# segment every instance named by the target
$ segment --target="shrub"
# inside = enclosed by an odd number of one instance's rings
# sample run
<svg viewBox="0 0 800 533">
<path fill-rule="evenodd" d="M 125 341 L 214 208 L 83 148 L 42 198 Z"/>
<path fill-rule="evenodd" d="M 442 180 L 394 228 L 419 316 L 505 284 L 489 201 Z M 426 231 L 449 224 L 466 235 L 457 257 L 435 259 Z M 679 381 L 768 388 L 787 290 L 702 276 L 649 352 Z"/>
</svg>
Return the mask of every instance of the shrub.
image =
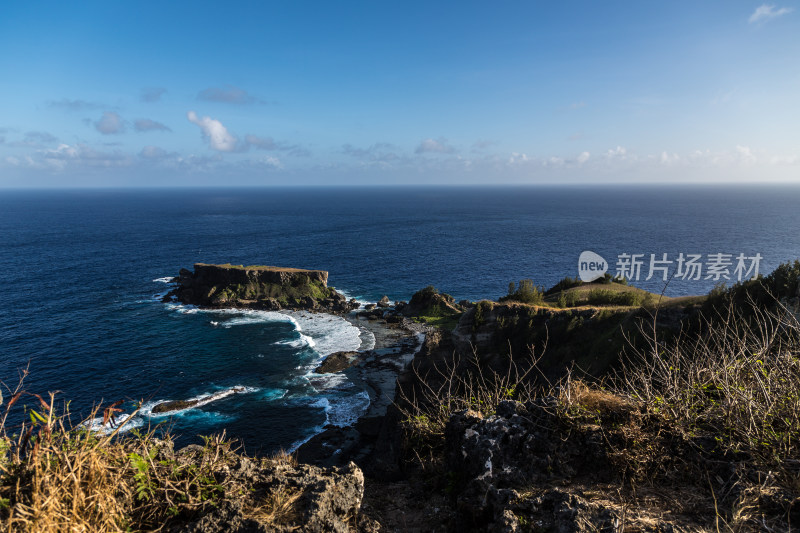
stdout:
<svg viewBox="0 0 800 533">
<path fill-rule="evenodd" d="M 640 306 L 650 301 L 650 295 L 646 293 L 637 291 L 630 291 L 620 292 L 607 289 L 594 289 L 588 293 L 587 304 L 592 305 L 600 306 L 605 305 L 628 306 Z"/>
<path fill-rule="evenodd" d="M 524 279 L 519 282 L 519 286 L 515 287 L 514 282 L 510 283 L 508 295 L 500 299 L 500 301 L 515 301 L 530 304 L 536 304 L 538 305 L 544 303 L 544 292 L 540 287 L 536 287 L 530 279 Z"/>
<path fill-rule="evenodd" d="M 576 292 L 572 291 L 562 292 L 559 294 L 558 305 L 561 308 L 567 308 L 574 307 L 578 304 L 579 296 Z"/>
<path fill-rule="evenodd" d="M 643 333 L 647 341 L 646 347 L 633 352 L 620 374 L 619 390 L 636 401 L 651 413 L 661 417 L 689 439 L 711 438 L 723 452 L 747 459 L 754 467 L 778 472 L 777 482 L 800 498 L 797 474 L 787 465 L 800 463 L 800 324 L 794 315 L 785 311 L 771 311 L 756 307 L 743 309 L 731 306 L 726 311 L 707 319 L 702 332 L 680 336 L 672 342 L 664 342 L 654 333 Z"/>
<path fill-rule="evenodd" d="M 565 291 L 568 289 L 582 285 L 583 283 L 579 278 L 575 277 L 575 278 L 567 276 L 561 280 L 552 287 L 546 291 L 545 291 L 544 295 L 549 295 Z M 514 291 L 513 282 L 511 283 L 510 288 L 509 294 Z"/>
</svg>

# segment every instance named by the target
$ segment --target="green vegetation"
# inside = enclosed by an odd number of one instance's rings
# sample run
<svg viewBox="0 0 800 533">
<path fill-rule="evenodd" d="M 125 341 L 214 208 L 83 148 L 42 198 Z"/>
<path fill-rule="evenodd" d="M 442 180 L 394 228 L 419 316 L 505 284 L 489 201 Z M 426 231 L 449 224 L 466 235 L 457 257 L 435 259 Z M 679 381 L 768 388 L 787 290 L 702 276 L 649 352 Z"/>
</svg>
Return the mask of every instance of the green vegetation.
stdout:
<svg viewBox="0 0 800 533">
<path fill-rule="evenodd" d="M 459 321 L 461 314 L 455 315 L 425 316 L 423 315 L 414 317 L 413 320 L 416 322 L 423 323 L 449 331 L 455 329 Z"/>
<path fill-rule="evenodd" d="M 494 306 L 493 302 L 486 300 L 482 300 L 476 304 L 474 313 L 473 318 L 473 333 L 486 322 L 486 315 L 491 312 Z"/>
<path fill-rule="evenodd" d="M 558 294 L 558 299 L 557 303 L 558 307 L 562 308 L 566 308 L 577 307 L 579 300 L 579 294 L 575 291 L 563 291 Z"/>
<path fill-rule="evenodd" d="M 513 301 L 529 304 L 540 305 L 544 304 L 544 298 L 545 294 L 542 288 L 534 285 L 532 280 L 528 279 L 524 279 L 519 282 L 518 288 L 512 281 L 509 285 L 509 290 L 507 295 L 499 299 L 500 302 Z"/>
<path fill-rule="evenodd" d="M 766 306 L 773 306 L 777 300 L 800 297 L 800 260 L 780 264 L 773 272 L 766 276 L 759 275 L 756 279 L 739 282 L 728 288 L 723 282 L 717 285 L 710 293 L 705 307 L 706 311 L 712 309 L 726 306 L 732 303 L 739 306 L 743 304 L 754 304 L 761 307 Z"/>
<path fill-rule="evenodd" d="M 268 298 L 274 298 L 285 305 L 290 302 L 301 300 L 308 297 L 321 300 L 331 297 L 335 289 L 326 286 L 322 283 L 304 276 L 298 276 L 292 285 L 286 285 L 274 283 L 262 283 L 232 284 L 224 286 L 221 290 L 216 287 L 212 287 L 209 292 L 208 297 L 217 303 L 221 303 L 238 300 L 256 300 Z"/>
<path fill-rule="evenodd" d="M 588 293 L 587 304 L 595 306 L 611 305 L 618 306 L 641 306 L 653 303 L 653 294 L 643 291 L 614 291 L 603 289 L 593 289 Z"/>
<path fill-rule="evenodd" d="M 561 280 L 548 290 L 543 293 L 547 296 L 565 291 L 571 288 L 576 287 L 583 285 L 583 282 L 579 278 L 575 277 L 571 277 L 567 276 Z M 510 286 L 510 293 L 514 288 Z"/>
</svg>

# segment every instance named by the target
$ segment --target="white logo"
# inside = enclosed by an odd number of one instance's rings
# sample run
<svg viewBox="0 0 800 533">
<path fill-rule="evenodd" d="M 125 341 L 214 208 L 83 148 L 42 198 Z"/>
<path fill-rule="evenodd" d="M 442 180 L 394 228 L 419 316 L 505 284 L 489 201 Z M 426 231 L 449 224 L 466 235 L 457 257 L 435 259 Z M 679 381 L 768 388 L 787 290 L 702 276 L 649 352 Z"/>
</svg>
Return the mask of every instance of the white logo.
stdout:
<svg viewBox="0 0 800 533">
<path fill-rule="evenodd" d="M 608 264 L 605 259 L 596 253 L 588 250 L 580 253 L 578 268 L 580 279 L 584 282 L 591 282 L 602 277 L 608 271 Z"/>
</svg>

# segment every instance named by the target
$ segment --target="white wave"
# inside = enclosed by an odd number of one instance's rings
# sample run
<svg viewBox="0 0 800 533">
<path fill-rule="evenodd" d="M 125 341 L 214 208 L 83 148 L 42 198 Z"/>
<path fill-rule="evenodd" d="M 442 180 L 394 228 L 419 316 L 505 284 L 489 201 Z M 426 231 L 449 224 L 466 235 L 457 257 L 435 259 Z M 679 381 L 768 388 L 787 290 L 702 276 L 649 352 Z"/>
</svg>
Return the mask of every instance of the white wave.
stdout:
<svg viewBox="0 0 800 533">
<path fill-rule="evenodd" d="M 310 407 L 318 408 L 323 410 L 326 416 L 326 420 L 325 425 L 331 425 L 339 427 L 346 427 L 354 424 L 357 420 L 366 410 L 370 403 L 369 394 L 365 391 L 361 391 L 355 395 L 337 396 L 321 396 L 310 404 Z"/>
<path fill-rule="evenodd" d="M 124 414 L 117 416 L 113 423 L 109 420 L 104 426 L 102 417 L 97 417 L 83 423 L 84 427 L 105 435 L 111 433 L 120 427 L 119 433 L 123 433 L 142 426 L 147 420 L 187 414 L 197 408 L 230 396 L 234 394 L 244 394 L 258 392 L 260 388 L 241 386 L 232 387 L 209 393 L 205 393 L 188 399 L 187 401 L 197 400 L 197 403 L 185 408 L 173 410 L 161 413 L 153 413 L 152 409 L 156 406 L 169 400 L 160 400 L 143 403 L 135 416 Z M 277 390 L 282 391 L 281 398 L 286 392 L 281 389 Z M 215 414 L 216 418 L 224 415 Z"/>
<path fill-rule="evenodd" d="M 166 277 L 162 277 L 151 280 L 154 282 L 166 283 L 170 283 L 174 281 L 174 277 L 170 276 Z"/>
<path fill-rule="evenodd" d="M 314 388 L 316 390 L 321 392 L 322 391 L 335 388 L 350 382 L 346 374 L 342 372 L 329 373 L 325 374 L 318 374 L 311 372 L 306 375 L 305 377 Z"/>
<path fill-rule="evenodd" d="M 119 432 L 123 433 L 142 426 L 145 420 L 140 416 L 132 417 L 128 414 L 122 414 L 115 417 L 114 423 L 109 420 L 104 426 L 103 421 L 103 417 L 98 417 L 88 420 L 81 425 L 89 430 L 96 432 L 102 435 L 107 435 L 112 433 L 120 426 Z"/>
<path fill-rule="evenodd" d="M 339 398 L 330 403 L 330 408 L 327 413 L 328 417 L 328 423 L 340 427 L 345 427 L 354 424 L 358 419 L 366 410 L 370 403 L 369 395 L 366 391 L 362 391 L 355 395 Z"/>
<path fill-rule="evenodd" d="M 308 347 L 313 349 L 316 345 L 315 341 L 310 337 L 299 332 L 300 337 L 297 339 L 288 340 L 275 342 L 274 344 L 278 345 L 289 346 L 300 349 Z"/>
<path fill-rule="evenodd" d="M 354 298 L 358 304 L 359 303 L 362 309 L 366 305 L 373 303 L 377 303 L 375 301 L 371 301 L 358 297 L 353 297 L 348 291 L 336 288 L 338 289 L 335 290 L 344 296 L 349 300 Z"/>
<path fill-rule="evenodd" d="M 359 348 L 360 351 L 368 351 L 374 349 L 376 342 L 376 338 L 373 332 L 365 328 L 362 328 L 360 337 L 362 342 Z"/>
<path fill-rule="evenodd" d="M 182 304 L 169 302 L 164 304 L 167 309 L 182 314 L 196 314 L 199 310 L 196 306 L 192 305 Z"/>
<path fill-rule="evenodd" d="M 415 335 L 418 343 L 413 353 L 413 355 L 414 355 L 418 354 L 422 347 L 424 343 L 426 337 L 425 333 L 421 332 L 417 332 Z"/>
<path fill-rule="evenodd" d="M 321 358 L 338 351 L 353 351 L 358 350 L 362 343 L 360 329 L 341 317 L 322 313 L 312 313 L 304 311 L 272 311 L 241 309 L 218 309 L 200 310 L 194 306 L 175 303 L 165 303 L 166 308 L 184 314 L 190 314 L 202 312 L 231 317 L 230 319 L 216 321 L 218 326 L 227 328 L 235 326 L 275 322 L 288 322 L 294 324 L 295 330 L 301 334 L 300 339 L 290 339 L 287 343 L 295 342 L 301 339 L 305 345 L 314 349 Z"/>
<path fill-rule="evenodd" d="M 288 449 L 288 453 L 292 453 L 296 451 L 300 447 L 304 444 L 323 431 L 324 431 L 324 426 L 316 426 L 311 428 L 308 435 L 296 441 L 290 445 Z"/>
<path fill-rule="evenodd" d="M 320 313 L 312 313 L 304 311 L 290 312 L 298 330 L 314 340 L 314 350 L 322 357 L 338 351 L 355 351 L 361 346 L 360 329 L 341 317 Z"/>
<path fill-rule="evenodd" d="M 284 398 L 289 391 L 286 389 L 267 389 L 264 393 L 260 395 L 263 400 L 270 401 L 274 401 L 279 400 Z"/>
<path fill-rule="evenodd" d="M 152 410 L 155 406 L 166 401 L 173 401 L 171 400 L 161 400 L 143 405 L 141 410 L 142 414 L 151 417 L 157 417 L 170 416 L 206 405 L 212 402 L 237 394 L 244 394 L 256 392 L 261 389 L 251 387 L 239 386 L 235 386 L 210 393 L 206 393 L 190 398 L 185 401 L 197 401 L 192 405 L 182 409 L 171 410 L 163 413 L 153 413 Z"/>
</svg>

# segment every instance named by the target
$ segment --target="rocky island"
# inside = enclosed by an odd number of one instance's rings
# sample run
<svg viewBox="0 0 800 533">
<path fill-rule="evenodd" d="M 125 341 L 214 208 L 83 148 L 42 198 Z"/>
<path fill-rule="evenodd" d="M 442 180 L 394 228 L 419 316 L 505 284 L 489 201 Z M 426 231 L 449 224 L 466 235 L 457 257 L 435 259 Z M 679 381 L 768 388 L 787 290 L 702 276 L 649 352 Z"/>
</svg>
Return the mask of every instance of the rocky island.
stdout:
<svg viewBox="0 0 800 533">
<path fill-rule="evenodd" d="M 193 272 L 183 268 L 175 279 L 177 287 L 165 296 L 165 300 L 176 300 L 182 303 L 208 308 L 244 308 L 268 310 L 299 310 L 322 311 L 337 314 L 346 313 L 359 307 L 355 300 L 350 300 L 327 285 L 328 271 L 266 266 L 253 266 L 195 263 Z"/>
</svg>

